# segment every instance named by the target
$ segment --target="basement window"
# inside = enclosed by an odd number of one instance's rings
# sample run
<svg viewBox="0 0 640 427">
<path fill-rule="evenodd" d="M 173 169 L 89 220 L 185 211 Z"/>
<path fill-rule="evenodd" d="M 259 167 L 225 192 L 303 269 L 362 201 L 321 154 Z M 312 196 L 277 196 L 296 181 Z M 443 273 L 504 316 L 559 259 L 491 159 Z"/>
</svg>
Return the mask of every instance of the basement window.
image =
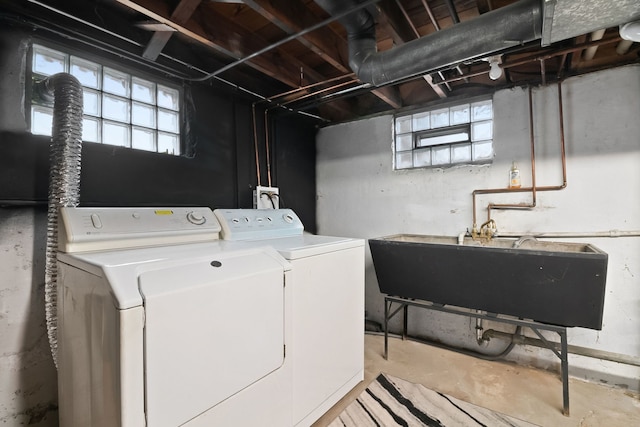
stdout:
<svg viewBox="0 0 640 427">
<path fill-rule="evenodd" d="M 32 81 L 37 82 L 48 76 L 61 72 L 66 72 L 76 76 L 83 88 L 83 141 L 105 144 L 174 155 L 180 155 L 180 107 L 181 92 L 178 88 L 142 77 L 92 61 L 40 45 L 33 44 L 31 63 Z M 34 134 L 51 136 L 53 113 L 53 106 L 51 102 L 43 99 L 34 94 L 31 101 L 30 130 Z"/>
<path fill-rule="evenodd" d="M 435 109 L 416 112 L 409 114 L 397 115 L 394 120 L 394 170 L 421 168 L 445 167 L 454 165 L 488 163 L 493 159 L 493 115 L 492 100 L 483 100 L 477 102 L 461 104 L 444 108 L 440 107 Z"/>
</svg>

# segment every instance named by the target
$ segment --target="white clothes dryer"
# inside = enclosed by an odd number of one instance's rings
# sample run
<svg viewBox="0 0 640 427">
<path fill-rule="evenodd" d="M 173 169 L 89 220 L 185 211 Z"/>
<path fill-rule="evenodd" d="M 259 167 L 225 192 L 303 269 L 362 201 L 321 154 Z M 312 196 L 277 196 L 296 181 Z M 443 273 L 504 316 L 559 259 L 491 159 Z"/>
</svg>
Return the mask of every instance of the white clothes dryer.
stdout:
<svg viewBox="0 0 640 427">
<path fill-rule="evenodd" d="M 292 269 L 287 278 L 287 287 L 292 287 L 292 342 L 287 348 L 287 356 L 291 356 L 293 365 L 293 426 L 308 427 L 336 403 L 363 379 L 364 369 L 364 241 L 360 239 L 312 235 L 303 232 L 303 224 L 291 209 L 250 210 L 246 209 L 218 209 L 214 212 L 222 227 L 221 235 L 224 240 L 249 242 L 256 247 L 270 245 L 292 264 Z"/>
<path fill-rule="evenodd" d="M 291 298 L 284 284 L 292 266 L 271 247 L 242 245 L 218 240 L 220 225 L 209 208 L 62 208 L 60 213 L 57 296 L 60 425 L 67 427 L 106 426 L 140 427 L 211 426 L 292 425 L 292 364 L 285 362 L 285 345 L 291 340 L 289 323 Z"/>
</svg>

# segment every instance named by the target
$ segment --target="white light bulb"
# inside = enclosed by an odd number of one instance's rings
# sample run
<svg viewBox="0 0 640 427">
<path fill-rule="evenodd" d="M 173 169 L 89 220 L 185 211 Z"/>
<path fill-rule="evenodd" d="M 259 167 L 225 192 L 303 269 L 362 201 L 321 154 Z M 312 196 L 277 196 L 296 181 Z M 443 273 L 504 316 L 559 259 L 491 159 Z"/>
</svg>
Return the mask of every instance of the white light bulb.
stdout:
<svg viewBox="0 0 640 427">
<path fill-rule="evenodd" d="M 640 21 L 634 21 L 621 25 L 619 28 L 619 33 L 621 38 L 627 40 L 631 41 L 640 42 Z"/>
<path fill-rule="evenodd" d="M 496 61 L 492 61 L 491 63 L 490 61 L 490 68 L 489 75 L 490 79 L 495 80 L 499 79 L 502 75 L 502 69 L 498 64 Z"/>
</svg>

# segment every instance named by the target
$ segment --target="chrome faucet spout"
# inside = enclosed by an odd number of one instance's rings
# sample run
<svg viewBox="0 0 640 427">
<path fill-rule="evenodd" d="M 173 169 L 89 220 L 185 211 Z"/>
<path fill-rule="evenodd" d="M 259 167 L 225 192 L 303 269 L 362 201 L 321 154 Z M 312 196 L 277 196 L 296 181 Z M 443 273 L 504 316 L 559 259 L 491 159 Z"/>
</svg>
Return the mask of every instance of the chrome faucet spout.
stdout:
<svg viewBox="0 0 640 427">
<path fill-rule="evenodd" d="M 537 239 L 533 236 L 523 236 L 521 237 L 513 243 L 512 248 L 517 248 L 521 246 L 524 242 L 529 241 L 537 241 Z"/>
</svg>

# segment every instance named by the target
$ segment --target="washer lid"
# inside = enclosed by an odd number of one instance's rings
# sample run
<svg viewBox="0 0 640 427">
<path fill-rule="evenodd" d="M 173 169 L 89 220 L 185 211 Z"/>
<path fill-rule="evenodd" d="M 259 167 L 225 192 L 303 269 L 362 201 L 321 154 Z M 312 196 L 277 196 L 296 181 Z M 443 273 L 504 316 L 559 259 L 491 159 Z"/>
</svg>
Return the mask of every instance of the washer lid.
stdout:
<svg viewBox="0 0 640 427">
<path fill-rule="evenodd" d="M 145 307 L 145 388 L 148 425 L 160 427 L 181 425 L 281 367 L 284 360 L 284 267 L 264 250 L 254 250 L 252 254 L 222 253 L 191 263 L 142 273 L 138 280 Z"/>
</svg>

